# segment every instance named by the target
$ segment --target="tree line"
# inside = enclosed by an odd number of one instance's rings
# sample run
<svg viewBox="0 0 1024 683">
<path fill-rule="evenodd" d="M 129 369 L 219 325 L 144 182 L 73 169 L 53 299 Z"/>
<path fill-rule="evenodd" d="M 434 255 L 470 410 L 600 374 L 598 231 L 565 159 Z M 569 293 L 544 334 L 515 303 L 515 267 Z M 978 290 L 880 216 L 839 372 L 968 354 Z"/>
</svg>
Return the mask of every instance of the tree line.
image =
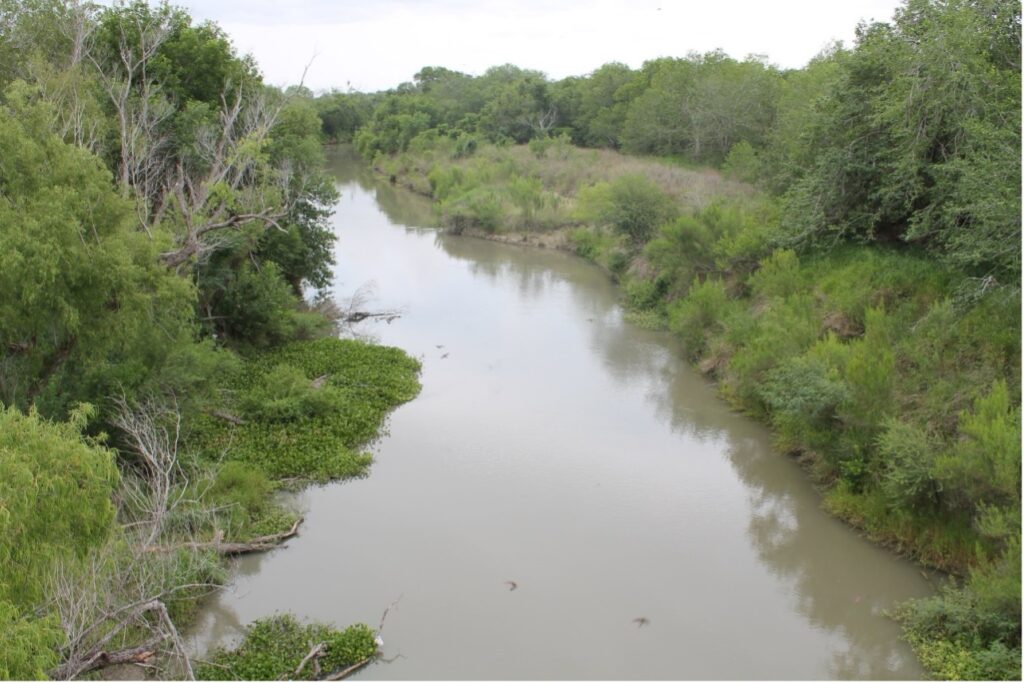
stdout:
<svg viewBox="0 0 1024 683">
<path fill-rule="evenodd" d="M 605 64 L 588 75 L 552 81 L 539 72 L 502 64 L 477 77 L 435 66 L 422 68 L 411 81 L 381 94 L 330 92 L 315 99 L 327 138 L 353 141 L 365 157 L 406 152 L 417 137 L 439 135 L 453 139 L 464 153 L 480 143 L 521 144 L 539 138 L 567 136 L 574 145 L 614 149 L 637 155 L 674 156 L 688 163 L 719 166 L 784 198 L 786 235 L 793 245 L 841 240 L 917 244 L 977 274 L 1011 282 L 1019 280 L 1020 90 L 1020 4 L 1011 0 L 911 0 L 898 9 L 893 21 L 860 25 L 853 49 L 833 44 L 800 69 L 781 70 L 759 55 L 737 60 L 720 51 L 649 60 L 636 70 L 620 63 Z"/>
<path fill-rule="evenodd" d="M 225 556 L 265 548 L 294 533 L 300 518 L 271 500 L 284 478 L 327 479 L 364 473 L 370 459 L 359 450 L 376 432 L 388 409 L 416 394 L 418 364 L 399 352 L 335 338 L 343 311 L 319 291 L 330 283 L 334 235 L 328 220 L 336 197 L 333 180 L 324 172 L 320 117 L 302 87 L 281 90 L 265 84 L 253 60 L 237 54 L 224 30 L 165 3 L 119 2 L 107 7 L 61 0 L 0 0 L 0 677 L 72 679 L 117 663 L 145 663 L 169 677 L 244 678 L 250 654 L 219 653 L 217 665 L 192 666 L 178 629 L 195 614 L 197 601 L 227 580 Z M 294 671 L 300 660 L 309 665 L 295 675 L 317 678 L 371 657 L 376 649 L 370 628 L 339 630 L 283 619 L 262 626 L 290 645 L 259 661 L 271 678 Z M 307 658 L 306 633 L 314 633 L 327 644 Z M 366 390 L 349 388 L 355 372 Z"/>
</svg>

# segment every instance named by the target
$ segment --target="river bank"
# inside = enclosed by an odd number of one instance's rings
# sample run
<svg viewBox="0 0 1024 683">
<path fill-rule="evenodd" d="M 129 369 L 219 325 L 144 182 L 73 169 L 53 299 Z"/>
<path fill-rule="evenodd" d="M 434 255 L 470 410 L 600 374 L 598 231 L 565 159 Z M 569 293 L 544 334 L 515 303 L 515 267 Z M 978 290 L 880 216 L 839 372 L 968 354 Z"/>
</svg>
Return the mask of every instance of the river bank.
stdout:
<svg viewBox="0 0 1024 683">
<path fill-rule="evenodd" d="M 978 622 L 1010 620 L 1005 642 L 1014 648 L 1015 576 L 1019 576 L 1018 536 L 1013 522 L 1019 501 L 1019 291 L 1006 287 L 971 293 L 969 276 L 914 250 L 858 245 L 798 254 L 775 246 L 773 203 L 750 195 L 706 196 L 703 206 L 683 205 L 656 174 L 633 186 L 616 179 L 569 187 L 551 182 L 564 174 L 540 171 L 544 158 L 523 165 L 526 149 L 506 151 L 485 149 L 477 161 L 453 159 L 437 153 L 378 158 L 373 164 L 399 184 L 430 186 L 441 222 L 454 232 L 507 242 L 572 250 L 604 267 L 620 283 L 625 304 L 648 326 L 666 326 L 683 341 L 686 358 L 718 383 L 719 393 L 737 409 L 771 426 L 777 449 L 798 456 L 823 491 L 826 508 L 874 540 L 963 578 L 972 589 L 943 598 L 962 602 Z M 968 640 L 953 646 L 929 615 L 945 609 L 923 603 L 902 613 L 919 650 L 935 671 L 952 672 L 950 660 L 973 661 Z M 541 198 L 532 210 L 547 216 L 521 231 L 531 207 L 493 188 L 515 176 Z M 638 232 L 629 211 L 662 200 L 670 207 Z M 988 604 L 980 596 L 1000 584 L 1010 592 Z M 979 471 L 1005 471 L 981 485 Z"/>
<path fill-rule="evenodd" d="M 915 566 L 872 545 L 820 510 L 819 498 L 795 463 L 774 453 L 766 430 L 716 399 L 712 386 L 680 360 L 679 344 L 670 335 L 627 325 L 614 287 L 604 271 L 566 253 L 454 236 L 424 227 L 432 222 L 430 202 L 370 177 L 365 166 L 331 159 L 339 184 L 336 298 L 344 298 L 373 280 L 374 307 L 403 312 L 392 324 L 362 322 L 356 332 L 402 348 L 422 361 L 422 394 L 393 413 L 387 436 L 376 444 L 370 477 L 308 489 L 295 501 L 306 517 L 303 533 L 285 551 L 241 560 L 234 589 L 221 594 L 203 615 L 195 633 L 197 645 L 231 641 L 237 625 L 283 609 L 323 622 L 344 618 L 375 624 L 383 605 L 399 602 L 387 619 L 382 660 L 358 674 L 367 679 L 568 678 L 916 678 L 924 675 L 883 610 L 909 597 L 930 595 L 932 588 Z M 745 642 L 744 657 L 735 657 L 735 642 Z"/>
</svg>

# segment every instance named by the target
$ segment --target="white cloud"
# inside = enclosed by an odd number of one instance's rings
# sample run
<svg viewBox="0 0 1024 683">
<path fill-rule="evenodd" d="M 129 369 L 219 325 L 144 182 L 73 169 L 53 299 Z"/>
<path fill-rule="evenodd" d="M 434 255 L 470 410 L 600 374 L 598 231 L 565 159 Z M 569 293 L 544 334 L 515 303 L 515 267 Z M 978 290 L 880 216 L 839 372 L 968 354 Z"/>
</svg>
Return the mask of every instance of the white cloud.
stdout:
<svg viewBox="0 0 1024 683">
<path fill-rule="evenodd" d="M 899 0 L 775 0 L 692 1 L 688 0 L 555 0 L 489 1 L 451 0 L 366 2 L 305 0 L 283 3 L 270 0 L 195 2 L 187 6 L 195 17 L 215 20 L 230 33 L 239 51 L 253 53 L 269 82 L 280 84 L 296 83 L 308 62 L 317 54 L 306 81 L 314 89 L 353 87 L 360 90 L 386 89 L 408 80 L 422 67 L 435 64 L 479 75 L 489 66 L 506 63 L 542 71 L 554 78 L 584 74 L 609 61 L 621 61 L 635 67 L 658 56 L 678 56 L 720 48 L 737 58 L 760 53 L 782 67 L 800 67 L 834 39 L 852 43 L 855 27 L 861 19 L 889 20 Z"/>
</svg>

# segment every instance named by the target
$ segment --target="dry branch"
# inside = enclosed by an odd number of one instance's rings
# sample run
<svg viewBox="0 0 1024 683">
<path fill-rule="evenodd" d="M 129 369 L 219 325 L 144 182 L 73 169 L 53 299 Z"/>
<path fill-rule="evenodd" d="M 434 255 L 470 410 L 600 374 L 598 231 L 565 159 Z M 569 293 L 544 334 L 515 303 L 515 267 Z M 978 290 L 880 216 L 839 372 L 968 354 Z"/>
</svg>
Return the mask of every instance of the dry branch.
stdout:
<svg viewBox="0 0 1024 683">
<path fill-rule="evenodd" d="M 270 550 L 278 547 L 283 541 L 298 535 L 298 528 L 305 518 L 300 516 L 288 531 L 253 538 L 245 542 L 224 542 L 217 538 L 212 541 L 204 542 L 187 542 L 175 544 L 149 547 L 147 552 L 171 552 L 183 549 L 198 551 L 213 550 L 224 556 L 230 556 Z"/>
<path fill-rule="evenodd" d="M 372 661 L 375 657 L 369 657 L 346 668 L 328 675 L 320 679 L 324 681 L 336 681 L 344 679 L 351 675 L 353 673 L 364 667 Z"/>
<path fill-rule="evenodd" d="M 315 675 L 319 675 L 319 669 L 318 662 L 315 661 L 326 653 L 326 643 L 320 642 L 312 647 L 309 653 L 304 657 L 296 668 L 292 675 L 295 677 L 299 676 L 302 671 L 311 660 L 314 660 L 315 670 Z"/>
</svg>

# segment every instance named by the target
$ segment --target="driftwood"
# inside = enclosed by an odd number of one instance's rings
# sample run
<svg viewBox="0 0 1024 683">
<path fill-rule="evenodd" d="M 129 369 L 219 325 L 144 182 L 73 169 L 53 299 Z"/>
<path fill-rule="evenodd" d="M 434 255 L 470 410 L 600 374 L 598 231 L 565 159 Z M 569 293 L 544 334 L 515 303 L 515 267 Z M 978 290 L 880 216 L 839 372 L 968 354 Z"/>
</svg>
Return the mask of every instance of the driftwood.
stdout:
<svg viewBox="0 0 1024 683">
<path fill-rule="evenodd" d="M 164 639 L 163 635 L 153 638 L 139 646 L 110 652 L 104 651 L 94 652 L 81 666 L 78 672 L 79 675 L 111 666 L 126 664 L 138 664 L 146 662 L 156 655 Z"/>
<path fill-rule="evenodd" d="M 379 658 L 381 654 L 379 650 L 372 655 L 349 666 L 323 676 L 320 675 L 319 659 L 327 654 L 325 643 L 321 642 L 312 646 L 309 652 L 300 662 L 296 668 L 290 675 L 297 678 L 312 660 L 315 680 L 328 681 L 336 681 L 344 679 L 361 669 L 374 660 Z M 396 608 L 401 596 L 384 609 L 376 634 L 375 641 L 379 647 L 383 644 L 380 635 L 390 611 Z"/>
<path fill-rule="evenodd" d="M 76 679 L 89 672 L 118 664 L 142 663 L 154 656 L 159 650 L 162 644 L 170 640 L 176 653 L 180 656 L 183 666 L 183 672 L 186 680 L 195 680 L 195 676 L 181 638 L 168 613 L 165 604 L 160 600 L 151 600 L 144 603 L 134 605 L 131 609 L 123 612 L 114 628 L 101 638 L 93 649 L 64 663 L 50 674 L 52 678 L 62 680 Z M 117 635 L 132 625 L 136 625 L 143 615 L 148 613 L 156 615 L 157 623 L 150 626 L 153 636 L 142 645 L 110 652 L 104 648 Z"/>
<path fill-rule="evenodd" d="M 375 658 L 373 657 L 369 657 L 339 671 L 330 674 L 318 680 L 329 681 L 336 681 L 344 679 L 368 664 Z"/>
<path fill-rule="evenodd" d="M 254 538 L 244 542 L 224 542 L 218 537 L 212 541 L 204 542 L 187 542 L 169 545 L 147 547 L 147 552 L 171 552 L 181 549 L 188 549 L 196 551 L 213 550 L 224 556 L 231 556 L 266 551 L 276 548 L 284 541 L 297 535 L 299 526 L 305 519 L 300 516 L 288 531 Z"/>
<path fill-rule="evenodd" d="M 308 663 L 312 660 L 314 664 L 314 676 L 319 678 L 320 670 L 318 658 L 326 654 L 326 643 L 321 642 L 313 646 L 310 651 L 301 661 L 293 673 L 293 677 L 299 676 Z"/>
<path fill-rule="evenodd" d="M 359 311 L 354 311 L 347 314 L 342 321 L 345 323 L 357 323 L 369 318 L 379 318 L 384 320 L 389 323 L 401 316 L 401 314 L 393 311 L 387 312 L 378 312 L 378 313 Z"/>
</svg>

